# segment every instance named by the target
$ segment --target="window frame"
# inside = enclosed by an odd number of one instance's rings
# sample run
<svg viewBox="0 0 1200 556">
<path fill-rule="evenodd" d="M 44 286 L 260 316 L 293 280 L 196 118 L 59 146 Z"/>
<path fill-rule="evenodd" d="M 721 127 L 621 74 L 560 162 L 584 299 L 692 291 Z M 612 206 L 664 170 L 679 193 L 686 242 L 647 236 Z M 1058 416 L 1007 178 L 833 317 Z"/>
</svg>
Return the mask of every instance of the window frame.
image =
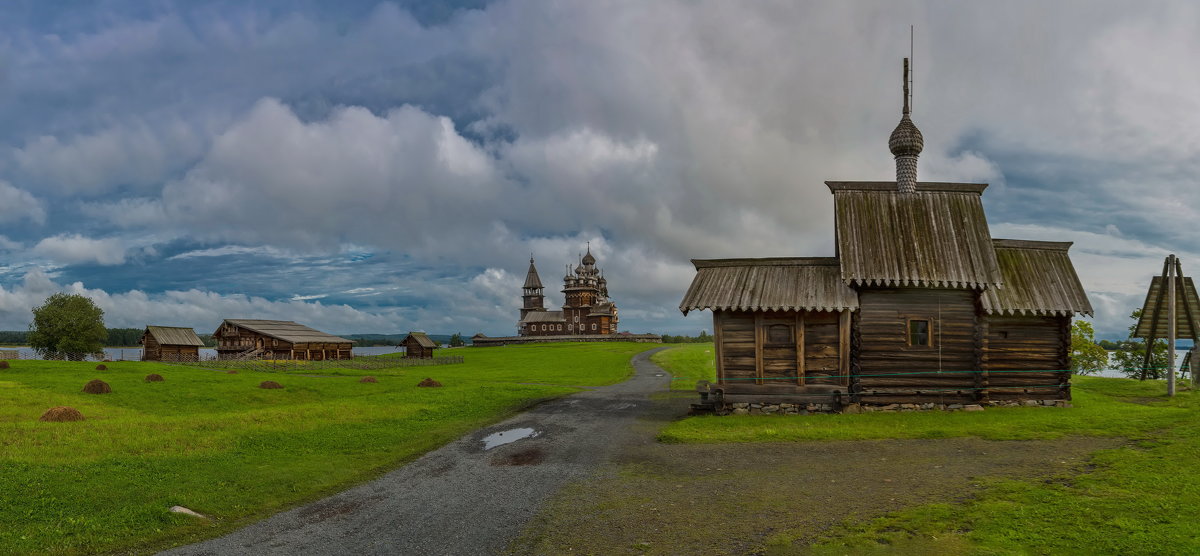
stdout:
<svg viewBox="0 0 1200 556">
<path fill-rule="evenodd" d="M 911 316 L 905 317 L 904 334 L 907 347 L 913 348 L 926 349 L 937 347 L 935 340 L 935 332 L 936 320 L 928 316 Z M 913 335 L 912 322 L 926 322 L 926 335 L 927 343 L 923 344 L 913 344 Z"/>
</svg>

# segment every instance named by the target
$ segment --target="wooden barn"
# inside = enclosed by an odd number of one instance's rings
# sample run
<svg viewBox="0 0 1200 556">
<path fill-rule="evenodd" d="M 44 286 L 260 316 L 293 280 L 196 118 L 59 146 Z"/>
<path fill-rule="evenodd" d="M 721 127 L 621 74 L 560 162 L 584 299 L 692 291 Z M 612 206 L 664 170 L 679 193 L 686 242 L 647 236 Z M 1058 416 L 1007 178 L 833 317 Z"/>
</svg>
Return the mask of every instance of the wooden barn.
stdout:
<svg viewBox="0 0 1200 556">
<path fill-rule="evenodd" d="M 401 341 L 400 345 L 406 349 L 406 357 L 428 359 L 433 358 L 434 350 L 439 346 L 423 332 L 411 332 Z"/>
<path fill-rule="evenodd" d="M 147 326 L 140 341 L 143 346 L 142 361 L 153 361 L 192 362 L 199 360 L 199 350 L 204 344 L 192 328 L 181 327 Z"/>
<path fill-rule="evenodd" d="M 291 321 L 243 319 L 226 319 L 213 334 L 218 343 L 216 350 L 220 359 L 255 359 L 310 360 L 352 359 L 352 341 L 325 333 Z"/>
<path fill-rule="evenodd" d="M 1075 313 L 1091 314 L 1092 309 L 1067 254 L 1071 243 L 992 239 L 980 198 L 987 184 L 916 182 L 916 161 L 924 141 L 909 116 L 906 90 L 905 111 L 889 143 L 897 164 L 896 182 L 825 182 L 833 197 L 835 257 L 695 260 L 696 275 L 680 306 L 681 311 L 713 310 L 717 383 L 707 397 L 716 411 L 745 408 L 741 403 L 789 408 L 811 404 L 834 411 L 849 404 L 870 405 L 908 404 L 912 409 L 1031 400 L 1070 400 L 1070 322 Z"/>
</svg>

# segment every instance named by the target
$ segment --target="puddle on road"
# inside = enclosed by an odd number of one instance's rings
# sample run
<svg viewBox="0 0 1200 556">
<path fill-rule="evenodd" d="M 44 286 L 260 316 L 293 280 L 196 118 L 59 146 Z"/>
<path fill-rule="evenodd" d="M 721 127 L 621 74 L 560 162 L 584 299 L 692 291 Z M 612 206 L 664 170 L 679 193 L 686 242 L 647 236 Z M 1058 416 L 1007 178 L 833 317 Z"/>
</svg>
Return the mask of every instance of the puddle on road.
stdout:
<svg viewBox="0 0 1200 556">
<path fill-rule="evenodd" d="M 532 438 L 537 436 L 541 433 L 532 428 L 517 428 L 491 434 L 480 440 L 484 443 L 483 449 L 488 450 L 503 445 L 511 443 L 524 438 Z"/>
</svg>

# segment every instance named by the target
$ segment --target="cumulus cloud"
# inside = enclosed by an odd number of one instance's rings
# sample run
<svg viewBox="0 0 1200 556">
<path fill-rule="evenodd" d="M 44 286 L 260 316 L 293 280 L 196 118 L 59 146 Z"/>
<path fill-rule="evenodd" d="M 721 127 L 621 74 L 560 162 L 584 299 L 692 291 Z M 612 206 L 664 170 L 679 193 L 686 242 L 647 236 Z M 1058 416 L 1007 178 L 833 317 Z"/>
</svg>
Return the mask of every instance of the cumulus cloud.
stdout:
<svg viewBox="0 0 1200 556">
<path fill-rule="evenodd" d="M 1117 332 L 1144 279 L 1141 269 L 1168 250 L 1188 254 L 1200 205 L 1194 193 L 1200 166 L 1200 77 L 1180 71 L 1200 49 L 1197 7 L 1182 2 L 1139 6 L 1103 4 L 752 3 L 665 1 L 649 3 L 557 3 L 503 0 L 426 25 L 391 3 L 362 15 L 179 8 L 145 16 L 107 15 L 75 35 L 16 31 L 8 48 L 17 103 L 0 103 L 9 160 L 0 159 L 0 175 L 24 189 L 0 183 L 0 194 L 42 208 L 26 191 L 33 184 L 55 210 L 40 213 L 64 238 L 142 232 L 165 241 L 196 240 L 202 247 L 175 257 L 260 257 L 278 251 L 300 254 L 337 253 L 352 243 L 449 277 L 401 301 L 405 316 L 509 330 L 528 251 L 534 251 L 549 283 L 590 239 L 629 326 L 693 333 L 703 320 L 681 319 L 674 309 L 692 274 L 689 257 L 833 255 L 832 200 L 822 181 L 890 179 L 894 168 L 885 140 L 900 116 L 900 57 L 907 53 L 906 20 L 917 24 L 914 118 L 926 136 L 921 179 L 990 182 L 984 201 L 995 236 L 1077 240 L 1073 255 L 1099 312 L 1098 328 Z M 328 292 L 354 291 L 363 305 L 385 297 L 381 286 L 345 279 Z M 6 235 L 45 251 L 49 246 L 5 230 Z M 456 299 L 436 306 L 417 299 L 433 295 Z M 80 202 L 73 195 L 114 197 Z"/>
<path fill-rule="evenodd" d="M 335 333 L 352 333 L 364 331 L 397 331 L 394 316 L 359 310 L 343 304 L 325 304 L 300 300 L 271 301 L 260 297 L 241 295 L 226 295 L 200 290 L 169 291 L 153 294 L 136 289 L 117 293 L 87 287 L 81 282 L 59 285 L 41 271 L 34 270 L 26 274 L 21 284 L 8 288 L 0 286 L 0 325 L 6 329 L 23 329 L 29 325 L 31 308 L 41 304 L 50 294 L 61 292 L 79 294 L 91 298 L 105 313 L 105 324 L 110 327 L 139 327 L 151 324 L 195 327 L 202 332 L 212 330 L 225 318 L 254 318 L 292 320 Z"/>
<path fill-rule="evenodd" d="M 3 180 L 0 180 L 0 224 L 14 223 L 21 220 L 27 220 L 36 224 L 43 224 L 47 215 L 40 201 L 27 191 L 18 188 Z"/>
<path fill-rule="evenodd" d="M 118 265 L 124 263 L 126 258 L 126 250 L 120 241 L 114 238 L 95 239 L 76 234 L 66 234 L 49 237 L 41 240 L 33 248 L 33 253 L 47 257 L 60 264 L 95 263 L 102 265 Z"/>
</svg>

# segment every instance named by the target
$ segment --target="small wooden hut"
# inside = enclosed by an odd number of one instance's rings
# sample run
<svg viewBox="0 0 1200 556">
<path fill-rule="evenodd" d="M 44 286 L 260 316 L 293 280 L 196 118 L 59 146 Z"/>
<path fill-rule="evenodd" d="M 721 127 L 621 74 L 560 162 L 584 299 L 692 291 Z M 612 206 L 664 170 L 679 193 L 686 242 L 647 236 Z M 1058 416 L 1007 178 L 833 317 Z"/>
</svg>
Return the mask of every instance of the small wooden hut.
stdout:
<svg viewBox="0 0 1200 556">
<path fill-rule="evenodd" d="M 438 347 L 436 343 L 428 337 L 426 333 L 422 332 L 411 332 L 399 343 L 406 349 L 406 357 L 428 359 L 433 358 L 435 348 Z"/>
<path fill-rule="evenodd" d="M 199 360 L 199 350 L 204 344 L 192 328 L 181 327 L 153 326 L 147 325 L 140 342 L 143 346 L 142 361 L 149 361 L 193 362 Z"/>
<path fill-rule="evenodd" d="M 244 319 L 225 319 L 213 334 L 218 343 L 216 350 L 220 359 L 266 359 L 315 360 L 352 359 L 352 341 L 325 333 L 291 321 Z"/>
<path fill-rule="evenodd" d="M 800 258 L 693 260 L 697 273 L 679 308 L 683 311 L 713 310 L 717 380 L 713 408 L 723 412 L 741 403 L 778 404 L 782 407 L 813 403 L 833 409 L 847 404 L 937 406 L 1034 400 L 1055 402 L 1070 400 L 1070 321 L 1075 313 L 1090 314 L 1092 310 L 1067 253 L 1070 243 L 992 239 L 980 198 L 987 184 L 916 182 L 916 161 L 924 140 L 909 117 L 907 97 L 902 119 L 888 142 L 898 167 L 895 182 L 825 182 L 833 197 L 835 258 Z"/>
</svg>

